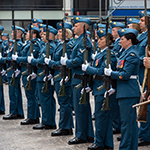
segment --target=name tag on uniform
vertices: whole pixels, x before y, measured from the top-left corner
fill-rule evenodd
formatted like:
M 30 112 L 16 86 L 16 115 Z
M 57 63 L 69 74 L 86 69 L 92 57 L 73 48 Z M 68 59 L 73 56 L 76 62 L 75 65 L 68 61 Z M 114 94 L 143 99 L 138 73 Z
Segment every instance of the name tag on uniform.
M 117 68 L 123 68 L 124 66 L 124 60 L 118 60 L 117 64 Z

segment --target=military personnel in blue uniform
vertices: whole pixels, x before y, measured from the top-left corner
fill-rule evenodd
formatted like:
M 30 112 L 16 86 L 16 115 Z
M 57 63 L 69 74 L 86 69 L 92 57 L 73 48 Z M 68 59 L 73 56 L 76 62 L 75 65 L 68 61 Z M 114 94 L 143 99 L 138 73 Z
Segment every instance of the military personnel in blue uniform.
M 59 96 L 59 92 L 61 85 L 60 87 L 60 83 L 62 79 L 61 77 L 55 80 L 54 81 L 55 90 L 57 95 L 58 103 L 60 106 L 60 108 L 59 127 L 60 128 L 50 134 L 53 136 L 70 135 L 74 134 L 73 133 L 72 130 L 73 126 L 74 128 L 73 123 L 72 108 L 70 104 L 71 98 L 71 82 L 70 80 L 65 83 L 65 92 L 66 96 Z M 62 55 L 63 49 L 63 42 L 65 41 L 63 41 L 59 43 L 54 51 L 53 58 L 53 60 L 51 60 L 47 58 L 45 58 L 45 63 L 47 63 L 48 64 L 50 68 L 54 65 L 56 65 L 61 66 L 60 59 Z M 66 30 L 66 37 L 69 41 L 69 39 L 71 36 L 70 31 L 72 27 L 72 25 L 68 23 L 64 23 L 64 27 Z M 69 42 L 65 44 L 67 44 L 67 53 L 66 53 L 68 58 L 70 58 L 71 54 L 71 48 Z M 54 71 L 54 76 L 58 75 L 61 72 L 57 70 Z M 63 29 L 58 29 L 61 30 Z
M 34 79 L 31 80 L 31 89 L 33 90 L 25 90 L 25 92 L 27 100 L 27 119 L 23 120 L 21 123 L 21 125 L 26 125 L 39 123 L 39 109 L 37 99 L 35 96 L 36 82 L 36 75 L 33 77 L 33 74 L 32 74 L 32 78 L 34 78 Z M 31 29 L 32 39 L 30 39 L 34 41 L 33 48 L 33 54 L 34 58 L 38 58 L 39 52 L 41 48 L 41 46 L 39 42 L 38 43 L 39 32 L 40 34 L 40 29 L 32 25 L 31 24 Z M 11 58 L 19 64 L 22 62 L 27 63 L 27 58 L 30 52 L 30 41 L 24 48 L 21 52 L 21 56 L 19 58 L 18 56 L 13 54 Z M 31 76 L 31 75 L 25 74 L 22 78 L 22 81 L 25 89 L 28 81 L 29 76 Z M 22 67 L 21 70 L 23 72 L 28 68 Z M 28 27 L 28 31 L 30 28 L 30 24 Z
M 91 110 L 89 100 L 89 95 L 87 92 L 87 104 L 85 105 L 79 105 L 79 100 L 81 96 L 81 89 L 80 87 L 77 91 L 75 88 L 75 86 L 81 82 L 81 80 L 73 78 L 71 83 L 73 87 L 73 99 L 75 114 L 75 136 L 73 139 L 69 140 L 68 144 L 76 144 L 88 142 L 93 142 L 94 140 L 94 136 L 92 123 L 91 114 Z M 84 24 L 86 30 L 91 22 L 90 19 L 83 18 L 78 16 L 76 17 L 75 15 L 74 20 L 74 24 L 75 22 L 74 29 L 74 33 L 78 36 L 79 36 L 75 42 L 72 51 L 71 58 L 69 59 L 66 58 L 68 57 L 61 57 L 61 63 L 62 65 L 66 65 L 67 68 L 72 68 L 72 74 L 77 73 L 77 74 L 81 74 L 83 73 L 81 69 L 81 64 L 83 64 L 83 50 L 85 49 L 83 46 L 83 38 Z M 91 57 L 92 49 L 92 44 L 88 36 L 87 37 L 87 46 L 91 48 L 89 51 L 88 49 L 88 62 L 91 61 Z
M 118 100 L 121 122 L 121 134 L 122 138 L 120 143 L 119 150 L 137 150 L 138 148 L 138 128 L 136 120 L 137 114 L 136 115 L 136 111 L 135 107 L 133 110 L 132 105 L 133 105 L 139 102 L 140 96 L 140 91 L 138 79 L 137 74 L 138 74 L 140 59 L 136 49 L 135 48 L 134 44 L 135 46 L 139 42 L 136 38 L 138 31 L 134 29 L 124 28 L 126 29 L 122 29 L 118 30 L 118 33 L 121 38 L 120 41 L 121 45 L 125 50 L 121 55 L 118 60 L 117 66 L 117 70 L 116 71 L 112 71 L 111 67 L 107 68 L 104 69 L 104 71 L 105 75 L 109 76 L 113 79 L 116 79 L 117 81 L 116 97 Z
M 106 90 L 104 89 L 98 92 L 97 89 L 100 86 L 104 84 L 104 82 L 99 80 L 95 80 L 92 82 L 94 82 L 92 87 L 93 91 L 93 94 L 95 98 L 95 126 L 96 130 L 95 135 L 95 139 L 94 143 L 90 146 L 89 145 L 88 150 L 98 150 L 109 149 L 113 149 L 113 137 L 112 124 L 112 120 L 110 116 L 110 111 L 101 111 L 102 105 L 104 101 L 104 94 Z M 86 73 L 86 74 L 97 75 L 104 75 L 104 69 L 106 66 L 105 62 L 107 58 L 107 51 L 108 47 L 106 43 L 106 29 L 102 29 L 97 31 L 97 34 L 99 38 L 98 43 L 101 50 L 96 56 L 92 64 L 92 66 L 90 66 L 87 64 L 83 64 L 82 66 L 82 70 L 87 72 Z M 113 69 L 114 71 L 116 68 L 116 64 L 117 60 L 115 55 L 112 51 L 111 54 L 111 66 Z M 110 37 L 112 37 L 111 39 L 110 46 L 113 41 L 113 38 L 111 34 Z M 112 100 L 110 95 L 110 97 L 110 103 Z M 111 91 L 116 91 L 113 89 L 111 89 Z M 109 33 L 110 34 L 110 30 Z
M 37 26 L 35 27 L 39 28 L 39 24 L 42 24 L 43 22 L 43 20 L 41 19 L 33 18 L 32 21 L 32 25 Z
M 0 115 L 4 115 L 5 113 L 5 108 L 4 97 L 3 86 L 4 85 L 0 86 Z M 1 39 L 0 40 L 1 47 L 0 60 L 3 56 L 4 58 L 4 50 L 5 52 L 4 46 Z M 1 70 L 3 71 L 1 72 L 2 76 L 4 76 L 6 72 L 5 70 Z M 4 68 L 3 67 L 3 69 L 4 69 Z
M 9 46 L 8 39 L 8 34 L 6 33 L 2 33 L 1 35 L 3 43 L 5 50 L 5 51 L 8 50 L 8 44 Z
M 10 105 L 10 109 L 9 114 L 3 117 L 3 119 L 7 120 L 8 119 L 23 119 L 24 117 L 24 115 L 22 103 L 22 96 L 20 84 L 20 76 L 21 78 L 20 70 L 16 69 L 15 74 L 15 86 L 11 86 L 10 84 L 13 73 L 13 71 L 12 70 L 7 73 L 7 75 L 9 86 L 9 93 Z M 21 27 L 17 26 L 15 26 L 16 37 L 17 43 L 17 55 L 19 56 L 21 55 L 21 51 L 23 46 L 23 44 L 21 40 L 22 35 L 25 30 Z M 12 56 L 14 49 L 14 45 L 13 43 L 11 47 L 9 47 L 9 52 L 7 56 L 8 57 L 2 57 L 1 59 L 1 63 L 5 63 L 5 59 L 12 60 Z M 12 24 L 12 34 L 11 34 L 14 39 L 14 27 Z M 10 67 L 9 64 L 8 66 Z
M 140 67 L 139 74 L 140 84 L 142 84 L 144 76 L 144 70 L 145 68 L 143 63 L 143 59 L 145 56 L 145 49 L 147 45 L 148 35 L 147 36 L 148 32 L 147 27 L 145 25 L 145 12 L 143 11 L 139 11 L 140 21 L 139 23 L 141 28 L 142 32 L 138 37 L 138 39 L 140 42 L 136 47 L 138 54 L 139 52 L 140 60 Z M 146 105 L 148 106 L 147 111 L 147 122 L 143 123 L 143 122 L 140 123 L 139 134 L 139 138 L 138 145 L 141 146 L 149 145 L 150 143 L 150 119 L 149 121 L 150 115 L 150 104 Z M 147 15 L 150 15 L 150 12 L 147 12 Z
M 41 34 L 40 42 L 42 49 L 44 47 L 46 43 L 43 39 L 42 34 L 43 36 L 43 28 L 46 26 L 43 24 L 39 24 L 39 28 L 41 31 L 40 36 Z
M 51 82 L 51 76 L 49 76 L 48 89 L 49 92 L 42 93 L 42 90 L 45 79 L 45 75 L 40 76 L 42 77 L 37 76 L 37 88 L 39 96 L 39 101 L 41 105 L 42 113 L 42 119 L 41 123 L 35 126 L 33 126 L 33 129 L 41 130 L 42 129 L 56 129 L 55 115 L 56 105 L 54 95 L 54 87 L 52 83 Z M 37 59 L 32 56 L 28 56 L 28 62 L 35 66 L 39 63 L 43 64 L 44 63 L 44 59 L 46 55 L 46 44 L 41 50 L 38 58 Z M 50 43 L 50 54 L 52 58 L 54 50 L 56 47 L 56 46 L 53 40 L 55 35 L 57 34 L 57 30 L 51 26 L 48 26 L 49 30 L 49 40 L 51 40 Z M 42 68 L 38 68 L 37 73 L 38 74 L 42 72 L 43 70 Z M 43 31 L 46 32 L 46 25 Z

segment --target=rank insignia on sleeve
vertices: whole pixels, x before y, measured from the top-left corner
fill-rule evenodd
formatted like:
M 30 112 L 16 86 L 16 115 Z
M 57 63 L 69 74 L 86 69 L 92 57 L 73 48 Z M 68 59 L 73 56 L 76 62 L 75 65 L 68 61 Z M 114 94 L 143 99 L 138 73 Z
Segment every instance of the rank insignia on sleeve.
M 82 53 L 86 50 L 84 48 L 83 51 L 80 47 L 79 51 Z
M 118 60 L 117 64 L 117 68 L 123 68 L 124 66 L 124 60 Z
M 124 77 L 120 76 L 119 75 L 119 79 L 122 79 Z
M 99 60 L 98 58 L 96 61 L 95 67 L 96 66 L 98 66 Z

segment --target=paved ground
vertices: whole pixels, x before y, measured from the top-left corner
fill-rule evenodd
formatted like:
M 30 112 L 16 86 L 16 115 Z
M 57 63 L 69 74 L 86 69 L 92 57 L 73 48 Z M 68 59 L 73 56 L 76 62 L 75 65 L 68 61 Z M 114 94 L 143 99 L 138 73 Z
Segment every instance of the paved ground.
M 46 130 L 36 131 L 32 129 L 32 125 L 25 126 L 21 126 L 20 123 L 21 120 L 14 120 L 10 121 L 6 120 L 2 120 L 2 116 L 0 116 L 0 150 L 86 150 L 88 146 L 92 145 L 88 143 L 84 144 L 74 145 L 71 145 L 71 146 L 67 144 L 67 141 L 72 138 L 74 137 L 74 135 L 72 136 L 52 137 L 51 137 L 50 133 L 54 130 Z M 6 85 L 4 85 L 4 89 L 6 110 L 6 115 L 9 111 L 9 107 L 8 90 L 8 86 Z M 25 115 L 26 117 L 26 111 L 27 113 L 26 106 L 27 106 L 26 103 L 27 103 L 24 92 L 24 89 L 22 89 L 23 99 L 23 104 Z M 117 150 L 119 149 L 119 142 L 116 141 L 116 137 L 120 134 L 116 135 L 114 135 L 114 149 Z M 139 150 L 150 150 L 150 146 L 146 146 L 148 147 L 140 147 Z M 93 105 L 93 98 L 91 95 L 91 99 L 92 109 L 94 108 Z M 56 115 L 56 119 L 58 123 L 58 121 L 59 115 L 57 111 Z M 57 108 L 59 107 L 57 104 Z

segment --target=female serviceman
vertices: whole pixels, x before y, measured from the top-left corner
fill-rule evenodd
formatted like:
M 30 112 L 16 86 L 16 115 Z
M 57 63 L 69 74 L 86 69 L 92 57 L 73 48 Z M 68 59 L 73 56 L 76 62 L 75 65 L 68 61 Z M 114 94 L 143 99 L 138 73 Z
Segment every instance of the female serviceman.
M 106 76 L 111 76 L 112 79 L 116 79 L 117 81 L 116 97 L 118 100 L 119 107 L 121 120 L 121 135 L 122 137 L 119 149 L 122 150 L 137 150 L 138 148 L 138 128 L 136 120 L 136 109 L 131 108 L 133 107 L 131 106 L 139 102 L 140 97 L 140 92 L 138 78 L 137 76 L 139 68 L 140 62 L 139 56 L 137 51 L 136 50 L 134 45 L 138 45 L 138 41 L 136 37 L 138 33 L 138 31 L 134 29 L 127 28 L 118 30 L 118 33 L 121 38 L 120 42 L 122 47 L 126 50 L 120 55 L 117 65 L 117 69 L 116 71 L 112 71 L 111 66 L 109 69 L 105 68 L 104 72 Z
M 113 149 L 113 136 L 112 125 L 112 121 L 110 117 L 110 111 L 101 111 L 102 105 L 104 101 L 105 98 L 104 97 L 105 89 L 104 89 L 99 92 L 98 93 L 97 88 L 103 84 L 105 82 L 98 80 L 94 80 L 93 87 L 93 93 L 95 97 L 95 128 L 96 126 L 95 140 L 94 144 L 92 144 L 89 148 L 88 146 L 88 150 L 102 150 L 105 148 L 109 149 Z M 104 69 L 106 66 L 105 62 L 106 62 L 107 53 L 108 47 L 106 41 L 107 38 L 105 29 L 101 29 L 103 30 L 98 30 L 97 33 L 99 38 L 98 43 L 100 50 L 101 48 L 101 54 L 100 52 L 98 53 L 93 61 L 93 65 L 91 66 L 90 66 L 87 64 L 83 64 L 82 66 L 82 70 L 87 72 L 85 73 L 87 74 L 96 75 L 96 74 L 100 75 L 104 75 Z M 111 65 L 114 70 L 115 70 L 116 62 L 116 58 L 112 51 L 111 54 Z M 110 41 L 109 43 L 111 46 L 113 39 L 113 38 L 111 34 L 109 32 L 110 37 Z M 86 88 L 87 92 L 88 92 L 89 87 Z

